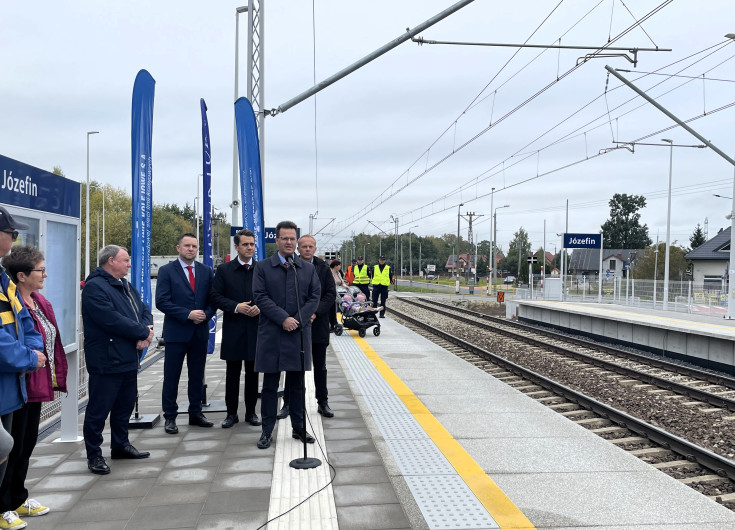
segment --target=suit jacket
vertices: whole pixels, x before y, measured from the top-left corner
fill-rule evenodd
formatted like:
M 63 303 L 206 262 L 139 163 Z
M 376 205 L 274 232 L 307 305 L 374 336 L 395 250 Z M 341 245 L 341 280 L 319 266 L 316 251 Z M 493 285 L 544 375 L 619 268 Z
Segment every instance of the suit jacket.
M 156 290 L 155 306 L 165 314 L 163 329 L 163 337 L 165 342 L 187 342 L 194 338 L 207 341 L 209 332 L 209 321 L 216 311 L 209 303 L 209 293 L 211 288 L 213 276 L 211 268 L 195 261 L 194 266 L 196 292 L 192 291 L 187 275 L 178 259 L 159 268 Z M 207 316 L 204 322 L 197 324 L 187 318 L 191 310 L 204 310 Z
M 329 344 L 329 316 L 330 312 L 334 307 L 336 296 L 336 285 L 330 268 L 325 261 L 317 257 L 313 257 L 313 262 L 320 284 L 321 292 L 319 304 L 316 311 L 317 316 L 312 324 L 312 343 Z
M 243 360 L 251 361 L 255 360 L 255 356 L 259 316 L 252 317 L 235 312 L 237 305 L 242 302 L 253 302 L 253 292 L 252 285 L 255 261 L 247 272 L 236 258 L 219 266 L 214 277 L 210 294 L 210 301 L 214 308 L 223 310 L 222 341 L 220 352 L 221 359 L 234 361 Z
M 255 302 L 261 313 L 259 321 L 256 351 L 255 371 L 266 373 L 301 370 L 300 352 L 302 343 L 300 329 L 290 332 L 283 331 L 282 323 L 289 316 L 300 320 L 303 333 L 304 365 L 306 370 L 311 370 L 311 331 L 310 316 L 317 311 L 321 292 L 320 283 L 313 265 L 295 257 L 294 264 L 287 269 L 282 266 L 278 254 L 276 253 L 269 258 L 258 262 L 255 268 L 253 280 L 253 291 Z M 301 305 L 301 321 L 297 307 L 297 294 Z M 296 286 L 298 278 L 298 292 Z

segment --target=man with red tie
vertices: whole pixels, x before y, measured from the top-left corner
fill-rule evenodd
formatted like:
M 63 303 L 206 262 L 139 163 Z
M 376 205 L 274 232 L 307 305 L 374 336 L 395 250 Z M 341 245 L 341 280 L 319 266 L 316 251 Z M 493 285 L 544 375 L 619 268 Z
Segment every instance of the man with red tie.
M 163 338 L 165 342 L 164 375 L 162 398 L 162 405 L 165 421 L 165 433 L 178 434 L 176 419 L 178 413 L 177 394 L 184 357 L 187 361 L 188 375 L 189 425 L 208 427 L 213 425 L 202 413 L 203 381 L 209 331 L 209 322 L 215 311 L 208 300 L 213 277 L 211 268 L 197 262 L 198 243 L 195 234 L 187 233 L 180 237 L 177 245 L 178 259 L 159 268 L 156 290 L 156 307 L 164 313 Z

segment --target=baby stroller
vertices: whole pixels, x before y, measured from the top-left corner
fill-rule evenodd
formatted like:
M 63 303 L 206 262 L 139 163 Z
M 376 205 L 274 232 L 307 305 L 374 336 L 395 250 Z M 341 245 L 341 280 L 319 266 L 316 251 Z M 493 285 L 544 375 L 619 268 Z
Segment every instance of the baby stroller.
M 380 308 L 373 308 L 370 304 L 366 302 L 364 294 L 360 292 L 353 297 L 347 288 L 338 288 L 338 302 L 338 310 L 342 315 L 342 325 L 338 324 L 335 328 L 335 333 L 337 336 L 341 335 L 344 329 L 350 329 L 357 330 L 360 337 L 365 337 L 367 328 L 373 327 L 373 333 L 376 337 L 380 335 L 380 323 L 377 317 Z

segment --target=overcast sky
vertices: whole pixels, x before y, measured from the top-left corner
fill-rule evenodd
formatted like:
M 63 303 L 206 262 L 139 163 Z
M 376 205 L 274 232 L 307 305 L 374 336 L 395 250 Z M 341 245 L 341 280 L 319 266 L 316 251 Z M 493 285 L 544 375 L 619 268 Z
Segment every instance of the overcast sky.
M 687 146 L 701 143 L 673 122 L 605 72 L 605 64 L 633 72 L 622 73 L 681 119 L 697 118 L 689 125 L 728 154 L 735 152 L 734 109 L 716 110 L 735 101 L 735 45 L 723 35 L 735 32 L 733 0 L 684 1 L 478 0 L 423 33 L 425 39 L 472 42 L 519 43 L 600 46 L 626 32 L 613 46 L 674 49 L 670 52 L 639 52 L 637 69 L 623 57 L 594 58 L 574 69 L 585 51 L 476 47 L 406 43 L 283 114 L 265 119 L 265 216 L 268 227 L 287 217 L 307 230 L 309 215 L 316 213 L 315 231 L 335 219 L 318 237 L 320 250 L 328 250 L 355 232 L 379 233 L 369 221 L 392 233 L 391 214 L 400 218 L 399 230 L 431 235 L 457 232 L 457 211 L 481 214 L 474 227 L 480 239 L 490 239 L 491 187 L 498 212 L 498 243 L 504 249 L 520 225 L 530 232 L 534 247 L 543 244 L 545 219 L 547 246 L 552 251 L 564 229 L 565 203 L 569 201 L 569 232 L 596 232 L 609 214 L 607 202 L 615 193 L 644 194 L 649 202 L 641 217 L 653 239 L 665 239 L 669 149 L 650 145 L 594 156 L 620 142 L 639 141 L 661 144 L 662 137 Z M 153 201 L 192 204 L 202 167 L 199 97 L 207 101 L 212 144 L 213 205 L 231 215 L 232 190 L 234 62 L 236 1 L 165 0 L 115 2 L 38 0 L 2 2 L 0 62 L 3 66 L 0 154 L 48 170 L 59 165 L 71 179 L 86 179 L 86 131 L 97 130 L 90 143 L 91 178 L 130 191 L 130 120 L 132 87 L 137 71 L 147 69 L 156 81 L 153 138 Z M 373 1 L 317 0 L 314 13 L 308 0 L 265 1 L 265 107 L 274 108 L 332 74 L 453 4 L 450 0 Z M 674 151 L 671 238 L 686 246 L 695 225 L 709 219 L 709 237 L 726 225 L 732 202 L 712 195 L 732 196 L 734 168 L 712 150 L 677 147 Z M 240 95 L 245 96 L 246 16 L 241 16 Z M 647 75 L 649 71 L 697 78 Z M 639 27 L 629 28 L 663 5 Z M 548 90 L 511 112 L 548 85 Z

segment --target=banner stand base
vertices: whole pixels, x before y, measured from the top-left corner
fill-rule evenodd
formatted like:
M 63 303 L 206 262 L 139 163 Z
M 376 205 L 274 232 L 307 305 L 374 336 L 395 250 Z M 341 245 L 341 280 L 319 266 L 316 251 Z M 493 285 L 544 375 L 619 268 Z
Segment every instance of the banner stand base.
M 208 413 L 227 412 L 226 404 L 224 400 L 212 400 L 202 404 L 202 413 Z
M 131 429 L 152 429 L 159 423 L 161 418 L 160 414 L 134 414 L 130 417 L 128 428 Z

